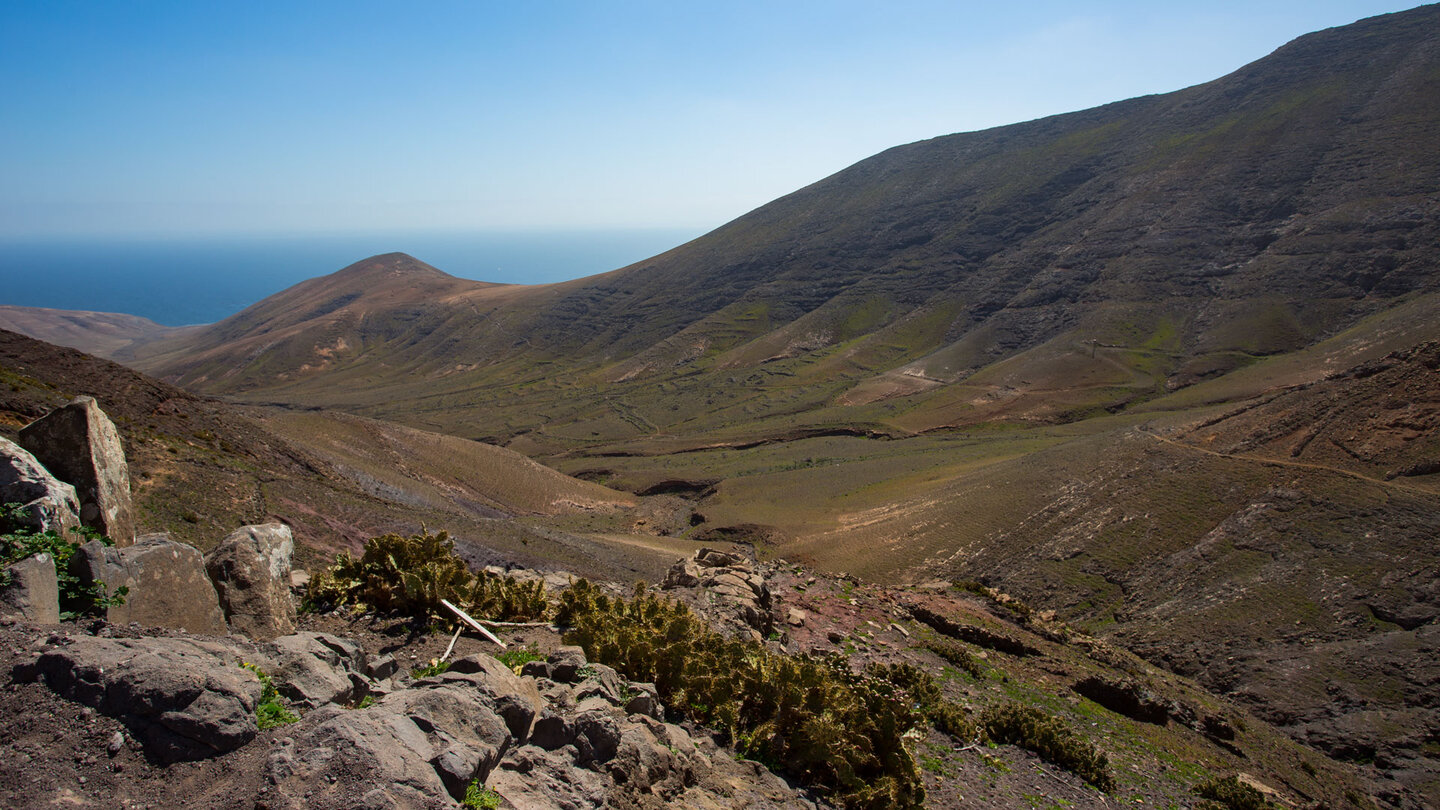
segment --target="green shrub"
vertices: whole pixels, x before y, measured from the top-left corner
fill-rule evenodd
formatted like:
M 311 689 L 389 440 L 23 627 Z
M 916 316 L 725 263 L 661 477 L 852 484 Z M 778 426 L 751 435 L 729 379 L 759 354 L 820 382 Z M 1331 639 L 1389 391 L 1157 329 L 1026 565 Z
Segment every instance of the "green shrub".
M 613 666 L 631 680 L 654 683 L 667 705 L 726 735 L 741 755 L 789 773 L 800 782 L 826 792 L 831 802 L 846 808 L 920 807 L 925 794 L 918 768 L 901 736 L 921 719 L 907 691 L 876 672 L 854 673 L 840 656 L 789 656 L 772 653 L 759 643 L 720 635 L 682 605 L 665 600 L 639 586 L 631 599 L 611 598 L 583 579 L 560 596 L 555 622 L 570 628 L 564 639 L 585 649 L 589 660 Z
M 1072 731 L 1060 720 L 1032 707 L 1012 703 L 986 710 L 982 715 L 981 728 L 989 739 L 998 743 L 1011 744 L 1031 750 L 1044 759 L 1073 772 L 1094 786 L 1107 792 L 1114 787 L 1106 756 Z
M 1276 806 L 1269 802 L 1260 791 L 1249 785 L 1242 783 L 1234 776 L 1223 778 L 1216 777 L 1194 787 L 1194 792 L 1207 801 L 1200 806 L 1206 810 L 1268 810 Z
M 875 677 L 887 679 L 908 693 L 916 710 L 938 730 L 963 742 L 968 742 L 977 738 L 978 728 L 961 706 L 944 698 L 940 687 L 928 673 L 908 663 L 885 665 L 871 662 L 866 671 Z
M 416 679 L 431 677 L 444 673 L 450 668 L 450 663 L 436 660 L 429 664 L 413 669 L 411 673 L 412 677 Z
M 963 642 L 941 636 L 925 639 L 923 646 L 954 666 L 968 673 L 977 680 L 985 678 L 985 668 Z
M 500 807 L 501 798 L 499 794 L 480 783 L 478 779 L 470 783 L 467 787 L 465 796 L 460 806 L 474 810 L 495 810 Z
M 444 531 L 437 534 L 424 533 L 406 536 L 391 533 L 368 540 L 359 560 L 342 551 L 333 565 L 317 574 L 308 586 L 305 607 L 312 610 L 356 604 L 384 613 L 398 613 L 419 618 L 450 615 L 440 603 L 443 598 L 480 618 L 526 621 L 542 618 L 548 606 L 542 582 L 525 583 L 484 572 L 473 573 L 455 552 L 453 542 Z
M 262 684 L 262 695 L 256 709 L 257 726 L 261 731 L 297 722 L 300 718 L 284 705 L 273 683 L 271 677 L 254 664 L 242 663 L 240 666 L 254 673 Z
M 0 507 L 0 587 L 10 585 L 11 573 L 4 569 L 12 564 L 41 553 L 50 555 L 55 565 L 62 620 L 71 620 L 83 616 L 99 616 L 109 607 L 123 604 L 129 588 L 123 585 L 107 595 L 103 582 L 84 587 L 70 569 L 70 563 L 79 546 L 54 531 L 38 532 L 23 523 L 22 504 L 10 503 Z M 109 538 L 88 529 L 80 529 L 76 540 L 82 543 L 94 539 L 108 546 L 114 545 Z
M 525 648 L 509 648 L 498 654 L 497 659 L 512 669 L 518 668 L 531 661 L 543 661 L 546 657 L 533 647 Z

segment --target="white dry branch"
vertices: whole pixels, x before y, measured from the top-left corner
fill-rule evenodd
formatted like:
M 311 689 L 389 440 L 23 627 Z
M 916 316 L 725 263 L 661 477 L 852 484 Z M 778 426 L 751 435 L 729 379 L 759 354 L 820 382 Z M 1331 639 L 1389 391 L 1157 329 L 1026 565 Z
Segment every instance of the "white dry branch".
M 503 649 L 506 644 L 467 613 L 445 599 L 441 599 L 441 604 L 453 612 L 463 621 L 467 624 Z

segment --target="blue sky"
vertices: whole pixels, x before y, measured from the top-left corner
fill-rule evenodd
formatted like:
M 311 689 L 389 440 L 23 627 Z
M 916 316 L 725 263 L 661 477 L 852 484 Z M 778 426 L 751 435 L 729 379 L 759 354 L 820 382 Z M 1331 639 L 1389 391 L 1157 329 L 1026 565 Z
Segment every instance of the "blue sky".
M 746 2 L 321 2 L 0 1 L 0 77 L 6 90 L 0 121 L 0 236 L 334 232 L 374 229 L 511 230 L 562 228 L 712 227 L 890 146 L 953 132 L 981 129 L 1215 79 L 1306 32 L 1412 5 L 1354 0 L 1258 0 L 1176 4 L 1147 2 Z

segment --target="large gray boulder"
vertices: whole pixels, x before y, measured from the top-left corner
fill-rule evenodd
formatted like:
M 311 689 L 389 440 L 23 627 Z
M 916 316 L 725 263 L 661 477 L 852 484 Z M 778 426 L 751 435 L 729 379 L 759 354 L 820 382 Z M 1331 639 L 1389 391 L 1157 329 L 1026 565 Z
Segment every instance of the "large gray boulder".
M 493 657 L 481 653 L 454 660 L 447 671 L 438 676 L 438 680 L 447 683 L 462 682 L 475 689 L 485 697 L 488 705 L 504 720 L 512 737 L 523 743 L 528 739 L 545 703 L 533 679 L 518 676 L 507 666 Z
M 19 618 L 38 624 L 59 624 L 60 614 L 55 563 L 51 554 L 37 554 L 12 564 L 5 569 L 6 575 L 0 581 L 8 580 L 8 584 L 0 585 L 0 616 Z
M 71 569 L 82 585 L 103 584 L 107 593 L 114 593 L 121 585 L 129 589 L 123 604 L 108 607 L 106 617 L 109 622 L 122 624 L 136 622 L 142 625 L 186 630 L 196 634 L 224 635 L 229 631 L 215 589 L 206 573 L 203 555 L 194 547 L 171 540 L 167 534 L 147 535 L 129 547 L 118 549 L 93 540 L 80 547 L 71 561 Z
M 57 479 L 28 450 L 0 436 L 0 505 L 15 503 L 22 506 L 17 515 L 22 525 L 37 532 L 54 531 L 61 534 L 80 526 L 80 504 L 74 487 Z
M 244 651 L 224 641 L 176 638 L 115 639 L 85 636 L 65 638 L 58 648 L 42 653 L 34 663 L 17 668 L 14 676 L 19 681 L 41 680 L 65 698 L 93 707 L 126 723 L 154 756 L 165 761 L 195 760 L 232 750 L 250 741 L 257 733 L 255 710 L 263 689 L 256 675 L 240 666 Z
M 269 640 L 295 632 L 296 610 L 290 587 L 291 560 L 295 548 L 290 528 L 280 522 L 242 527 L 228 535 L 215 549 L 205 556 L 205 568 L 216 589 L 220 603 L 232 630 L 256 640 Z
M 348 703 L 362 698 L 369 688 L 365 677 L 366 655 L 353 641 L 341 637 L 311 632 L 302 632 L 279 637 L 259 648 L 271 663 L 267 671 L 274 679 L 277 689 L 284 698 L 296 706 L 314 708 L 331 703 Z
M 135 526 L 128 469 L 118 431 L 92 397 L 80 397 L 71 403 L 53 411 L 19 431 L 19 444 L 31 452 L 52 474 L 74 486 L 80 502 L 79 518 L 83 524 L 108 536 L 119 546 L 131 545 L 135 537 Z
M 450 808 L 474 779 L 484 781 L 511 743 L 505 720 L 497 714 L 485 694 L 462 682 L 426 685 L 393 693 L 364 710 L 348 710 L 329 705 L 310 714 L 270 756 L 266 770 L 283 806 L 338 810 L 371 805 L 398 808 Z M 365 782 L 355 785 L 352 775 L 365 773 Z

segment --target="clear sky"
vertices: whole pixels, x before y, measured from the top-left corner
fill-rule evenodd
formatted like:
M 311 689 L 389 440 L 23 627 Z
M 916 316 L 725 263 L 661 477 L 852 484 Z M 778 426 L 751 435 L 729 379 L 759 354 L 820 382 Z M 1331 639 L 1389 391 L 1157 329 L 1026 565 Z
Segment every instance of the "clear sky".
M 354 231 L 377 228 L 484 229 L 712 227 L 888 147 L 948 133 L 985 128 L 1188 86 L 1222 76 L 1303 33 L 1414 5 L 1373 0 L 1213 0 L 1203 3 L 1111 2 L 984 2 L 747 0 L 627 2 L 536 0 L 387 2 L 300 0 L 280 2 L 0 0 L 0 236 Z

